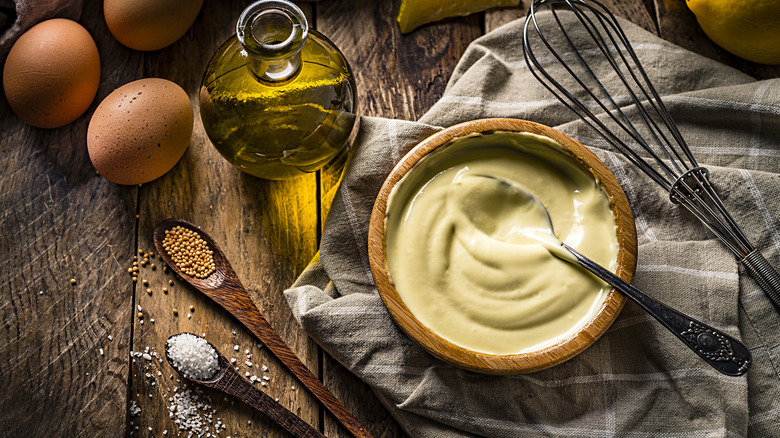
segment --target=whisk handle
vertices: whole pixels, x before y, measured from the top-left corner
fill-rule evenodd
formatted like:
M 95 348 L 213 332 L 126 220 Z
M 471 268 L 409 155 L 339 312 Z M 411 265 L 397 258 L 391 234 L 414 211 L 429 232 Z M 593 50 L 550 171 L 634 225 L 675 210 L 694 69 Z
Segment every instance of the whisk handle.
M 757 249 L 744 256 L 741 261 L 751 275 L 767 295 L 775 307 L 780 311 L 780 274 L 774 269 Z

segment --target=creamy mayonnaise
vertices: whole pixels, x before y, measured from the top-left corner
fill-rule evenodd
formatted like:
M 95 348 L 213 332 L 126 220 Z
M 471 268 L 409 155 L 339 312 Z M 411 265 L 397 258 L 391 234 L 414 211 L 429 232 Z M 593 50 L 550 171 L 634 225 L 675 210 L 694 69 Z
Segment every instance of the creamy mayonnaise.
M 551 139 L 532 134 L 503 132 L 458 139 L 423 158 L 396 186 L 390 195 L 386 218 L 386 253 L 390 276 L 402 300 L 420 322 L 445 339 L 469 350 L 493 354 L 512 354 L 538 350 L 555 344 L 573 335 L 588 322 L 604 301 L 610 288 L 585 270 L 553 255 L 549 243 L 540 242 L 534 228 L 540 227 L 538 217 L 529 210 L 530 203 L 517 193 L 519 186 L 537 197 L 548 211 L 557 237 L 603 266 L 615 271 L 618 248 L 615 222 L 607 197 L 593 176 Z

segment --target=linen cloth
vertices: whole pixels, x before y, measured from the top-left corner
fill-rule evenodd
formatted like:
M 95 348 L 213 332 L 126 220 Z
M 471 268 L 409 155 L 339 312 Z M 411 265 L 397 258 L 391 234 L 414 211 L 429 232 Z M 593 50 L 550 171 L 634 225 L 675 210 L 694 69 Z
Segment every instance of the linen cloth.
M 429 437 L 481 436 L 498 437 L 571 436 L 596 437 L 780 437 L 780 315 L 732 255 L 695 217 L 668 200 L 668 194 L 632 165 L 560 103 L 532 77 L 522 56 L 522 18 L 473 41 L 459 62 L 442 98 L 417 122 L 364 117 L 353 154 L 325 225 L 319 256 L 285 294 L 296 318 L 306 331 L 339 362 L 368 383 L 409 435 Z M 649 295 L 741 339 L 752 351 L 754 364 L 745 377 L 721 376 L 631 301 L 627 305 L 607 333 L 584 352 L 559 366 L 527 375 L 491 376 L 465 371 L 432 357 L 403 333 L 391 319 L 375 289 L 367 257 L 367 233 L 372 206 L 382 182 L 396 162 L 414 145 L 443 127 L 483 117 L 511 117 L 525 119 L 555 127 L 590 147 L 612 170 L 626 193 L 634 212 L 638 238 L 638 263 L 634 284 Z M 757 81 L 733 69 L 670 44 L 622 19 L 628 37 L 700 164 L 709 168 L 714 186 L 751 241 L 759 247 L 773 266 L 780 267 L 780 237 L 778 231 L 780 176 L 780 80 Z

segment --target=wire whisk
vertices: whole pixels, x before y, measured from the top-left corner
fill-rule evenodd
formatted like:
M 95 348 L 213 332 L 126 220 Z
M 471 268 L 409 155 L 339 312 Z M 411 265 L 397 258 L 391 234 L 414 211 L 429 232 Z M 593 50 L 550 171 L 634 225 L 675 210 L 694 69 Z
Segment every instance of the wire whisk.
M 780 276 L 748 239 L 729 213 L 710 183 L 708 170 L 698 164 L 638 59 L 626 35 L 616 18 L 604 5 L 594 0 L 536 0 L 532 4 L 525 23 L 523 38 L 523 48 L 526 61 L 533 75 L 568 108 L 654 181 L 667 190 L 673 203 L 682 205 L 704 223 L 734 254 L 768 296 L 776 308 L 780 311 Z M 544 9 L 551 11 L 552 19 L 543 24 L 535 14 Z M 564 14 L 560 12 L 569 10 L 573 14 Z

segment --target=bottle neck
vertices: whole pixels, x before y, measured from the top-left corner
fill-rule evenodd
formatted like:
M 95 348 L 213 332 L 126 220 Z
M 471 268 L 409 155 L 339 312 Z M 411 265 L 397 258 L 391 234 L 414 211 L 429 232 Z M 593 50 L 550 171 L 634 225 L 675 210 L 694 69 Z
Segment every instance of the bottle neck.
M 255 76 L 261 80 L 273 83 L 287 81 L 295 77 L 301 67 L 300 53 L 308 34 L 308 25 L 305 15 L 296 5 L 286 0 L 260 0 L 247 7 L 240 16 L 237 26 L 237 36 L 238 40 L 245 50 L 249 60 L 248 65 Z

